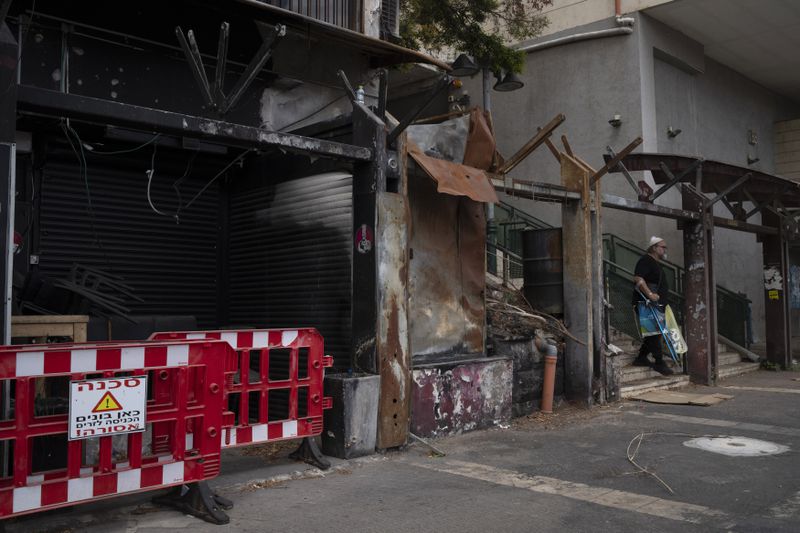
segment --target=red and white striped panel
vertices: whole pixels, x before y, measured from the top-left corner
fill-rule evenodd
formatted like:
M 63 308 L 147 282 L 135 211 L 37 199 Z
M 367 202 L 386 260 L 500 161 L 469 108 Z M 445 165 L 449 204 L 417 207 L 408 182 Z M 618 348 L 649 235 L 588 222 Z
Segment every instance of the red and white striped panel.
M 138 369 L 149 367 L 165 367 L 185 366 L 189 364 L 189 344 L 164 344 L 156 346 L 135 346 L 118 348 L 96 347 L 84 347 L 73 349 L 38 351 L 17 351 L 14 369 L 9 368 L 3 377 L 7 378 L 68 373 L 93 373 L 107 370 Z
M 298 339 L 298 330 L 257 330 L 229 331 L 220 330 L 216 331 L 192 332 L 157 333 L 151 335 L 151 339 L 184 338 L 188 340 L 203 339 L 219 339 L 227 341 L 234 349 L 251 349 L 285 347 L 289 347 Z
M 277 422 L 240 427 L 235 427 L 223 430 L 222 435 L 222 447 L 225 448 L 244 444 L 265 442 L 275 440 L 294 438 L 298 436 L 298 424 L 297 420 L 287 420 L 289 421 Z
M 0 507 L 3 515 L 17 514 L 40 510 L 52 506 L 61 506 L 66 503 L 80 502 L 153 488 L 182 484 L 186 476 L 184 461 L 170 463 L 149 465 L 145 467 L 119 471 L 107 474 L 67 479 L 22 487 L 0 492 Z

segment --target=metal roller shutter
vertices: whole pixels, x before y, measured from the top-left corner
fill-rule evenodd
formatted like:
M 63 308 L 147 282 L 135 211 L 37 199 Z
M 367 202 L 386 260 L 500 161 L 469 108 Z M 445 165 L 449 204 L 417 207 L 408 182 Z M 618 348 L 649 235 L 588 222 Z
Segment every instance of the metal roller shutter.
M 88 208 L 87 187 L 76 156 L 62 140 L 49 142 L 41 184 L 40 231 L 40 271 L 45 276 L 66 277 L 75 262 L 121 276 L 145 302 L 126 301 L 125 305 L 132 309 L 132 314 L 176 315 L 195 315 L 201 328 L 215 326 L 217 321 L 218 230 L 220 226 L 218 218 L 219 187 L 215 182 L 191 206 L 180 213 L 179 224 L 173 218 L 156 214 L 149 206 L 146 191 L 152 151 L 149 147 L 134 153 L 116 156 L 98 156 L 86 151 L 88 184 L 93 215 Z M 173 214 L 178 206 L 177 194 L 171 184 L 183 175 L 192 152 L 183 150 L 168 150 L 159 146 L 151 188 L 151 200 L 159 210 Z M 197 154 L 189 177 L 179 185 L 184 206 L 230 158 Z
M 352 178 L 349 174 L 337 172 L 283 181 L 258 188 L 242 188 L 231 193 L 230 212 L 229 268 L 230 284 L 229 317 L 233 324 L 264 327 L 316 327 L 324 337 L 326 353 L 334 356 L 336 368 L 345 369 L 349 366 L 350 339 L 351 257 Z

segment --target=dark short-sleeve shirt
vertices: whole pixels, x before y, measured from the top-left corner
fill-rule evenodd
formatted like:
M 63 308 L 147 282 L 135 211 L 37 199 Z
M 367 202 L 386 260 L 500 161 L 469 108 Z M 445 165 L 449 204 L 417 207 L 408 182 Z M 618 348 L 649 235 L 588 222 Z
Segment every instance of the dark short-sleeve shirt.
M 668 282 L 658 261 L 648 254 L 644 254 L 637 262 L 634 272 L 635 276 L 643 278 L 650 289 L 658 294 L 660 298 L 659 303 L 665 304 L 669 290 Z M 643 299 L 634 286 L 632 297 L 633 304 Z

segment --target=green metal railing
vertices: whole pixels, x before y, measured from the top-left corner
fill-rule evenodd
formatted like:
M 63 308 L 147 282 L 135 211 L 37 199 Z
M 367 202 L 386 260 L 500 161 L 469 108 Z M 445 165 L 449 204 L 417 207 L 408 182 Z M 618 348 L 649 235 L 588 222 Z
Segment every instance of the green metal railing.
M 495 222 L 498 228 L 497 239 L 498 244 L 506 249 L 515 253 L 520 256 L 522 255 L 522 231 L 526 229 L 537 229 L 552 228 L 553 226 L 505 202 L 501 202 L 495 206 Z
M 636 330 L 631 310 L 631 298 L 633 271 L 638 260 L 646 251 L 630 242 L 610 234 L 604 234 L 604 250 L 607 299 L 616 309 L 617 303 L 624 304 L 625 312 L 610 312 L 610 325 L 616 329 L 625 333 Z M 739 294 L 717 285 L 716 289 L 717 313 L 717 329 L 719 334 L 743 346 L 747 346 L 748 341 L 746 332 L 750 300 L 746 296 Z M 667 277 L 670 289 L 669 300 L 678 322 L 683 325 L 684 282 L 685 270 L 678 265 L 667 261 L 662 261 L 661 265 Z
M 609 326 L 634 337 L 638 337 L 631 302 L 633 271 L 638 260 L 646 251 L 635 244 L 610 234 L 603 234 L 604 265 L 604 280 L 607 300 L 612 307 L 609 312 Z M 522 230 L 552 228 L 553 226 L 508 203 L 501 202 L 495 206 L 495 222 L 497 229 L 497 246 L 492 250 L 487 242 L 487 257 L 499 258 L 486 264 L 496 265 L 492 274 L 502 275 L 504 279 L 522 277 Z M 749 340 L 746 335 L 750 301 L 744 295 L 736 293 L 718 285 L 716 289 L 718 333 L 742 346 L 747 346 Z M 685 272 L 682 266 L 666 261 L 661 261 L 670 289 L 669 300 L 679 324 L 683 324 L 684 294 L 684 282 Z

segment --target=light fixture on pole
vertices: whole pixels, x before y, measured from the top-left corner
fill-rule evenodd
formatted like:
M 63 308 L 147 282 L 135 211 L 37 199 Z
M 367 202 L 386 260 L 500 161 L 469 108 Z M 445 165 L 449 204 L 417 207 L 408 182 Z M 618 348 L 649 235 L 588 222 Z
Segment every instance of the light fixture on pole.
M 502 92 L 508 92 L 517 90 L 522 88 L 524 84 L 514 72 L 508 72 L 503 78 L 501 74 L 495 73 L 497 80 L 493 88 L 497 91 Z
M 480 68 L 468 55 L 461 53 L 452 64 L 452 69 L 449 74 L 456 77 L 470 77 L 475 75 L 480 69 Z

